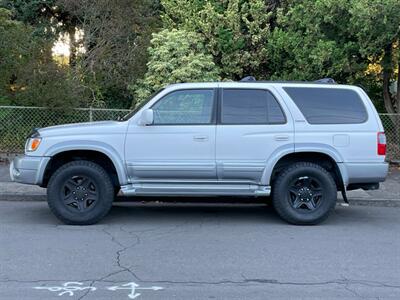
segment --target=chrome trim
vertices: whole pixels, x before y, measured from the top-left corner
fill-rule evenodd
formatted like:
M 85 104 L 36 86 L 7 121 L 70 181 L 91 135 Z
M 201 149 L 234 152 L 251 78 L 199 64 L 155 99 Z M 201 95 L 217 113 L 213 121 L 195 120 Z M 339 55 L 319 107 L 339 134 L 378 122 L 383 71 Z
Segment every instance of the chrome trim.
M 173 184 L 169 183 L 160 183 L 154 182 L 152 183 L 138 183 L 127 185 L 121 187 L 121 193 L 125 196 L 137 196 L 135 195 L 148 196 L 201 196 L 220 195 L 233 196 L 237 195 L 248 196 L 269 196 L 271 192 L 271 188 L 268 186 L 262 186 L 251 184 L 225 184 L 220 183 L 210 184 L 212 183 L 204 184 L 197 184 L 193 183 L 189 184 L 185 183 L 177 183 Z

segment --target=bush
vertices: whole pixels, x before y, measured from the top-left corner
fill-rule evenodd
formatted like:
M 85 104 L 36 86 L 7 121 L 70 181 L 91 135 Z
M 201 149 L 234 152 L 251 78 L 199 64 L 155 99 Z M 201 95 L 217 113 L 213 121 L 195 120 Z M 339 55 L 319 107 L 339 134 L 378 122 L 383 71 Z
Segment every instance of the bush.
M 150 59 L 147 65 L 148 69 L 144 79 L 131 87 L 134 92 L 136 104 L 142 101 L 154 92 L 162 88 L 171 83 L 211 81 L 219 80 L 219 71 L 214 63 L 211 55 L 207 54 L 204 48 L 204 42 L 198 34 L 182 30 L 164 30 L 154 35 L 149 50 Z

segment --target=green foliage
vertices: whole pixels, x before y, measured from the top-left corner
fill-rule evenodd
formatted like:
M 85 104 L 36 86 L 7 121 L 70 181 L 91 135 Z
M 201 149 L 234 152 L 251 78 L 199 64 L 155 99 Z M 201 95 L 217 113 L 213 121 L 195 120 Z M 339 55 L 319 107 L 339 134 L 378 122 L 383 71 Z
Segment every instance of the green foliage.
M 15 94 L 14 92 L 13 103 L 17 105 L 32 106 L 40 106 L 52 108 L 58 108 L 87 107 L 89 96 L 85 90 L 80 84 L 80 82 L 74 79 L 68 69 L 59 66 L 52 62 L 48 62 L 43 64 L 37 64 L 29 69 L 33 73 L 23 73 L 16 81 L 16 85 L 21 88 Z
M 277 19 L 277 25 L 267 44 L 268 52 L 270 60 L 271 78 L 305 80 L 311 80 L 323 77 L 332 77 L 342 83 L 361 84 L 373 98 L 378 107 L 383 107 L 382 102 L 385 92 L 384 86 L 389 84 L 389 78 L 394 75 L 397 62 L 396 53 L 391 57 L 399 38 L 400 30 L 400 2 L 396 0 L 356 0 L 352 1 L 342 0 L 301 0 L 291 2 L 285 9 L 281 9 Z M 374 74 L 366 72 L 371 63 L 381 64 L 383 72 Z M 394 101 L 390 102 L 390 97 L 386 95 L 385 104 L 389 111 L 394 111 Z M 400 51 L 396 50 L 398 57 L 400 56 Z M 381 87 L 377 94 L 377 85 Z M 388 59 L 383 59 L 385 52 Z
M 384 48 L 388 45 L 398 42 L 400 34 L 400 1 L 396 0 L 357 0 L 352 2 L 350 9 L 350 13 L 352 16 L 349 25 L 351 26 L 350 30 L 354 31 L 360 46 L 360 51 L 362 55 L 380 57 Z M 398 49 L 397 57 L 400 57 L 400 50 Z
M 349 25 L 351 18 L 350 10 L 351 2 L 346 0 L 322 0 L 316 1 L 305 0 L 297 1 L 278 14 L 277 25 L 267 45 L 270 61 L 271 78 L 275 78 L 295 80 L 312 80 L 324 77 L 332 77 L 339 81 L 352 82 L 356 73 L 366 69 L 366 61 L 360 58 L 359 49 L 355 36 Z
M 24 64 L 28 58 L 29 38 L 30 30 L 24 26 L 21 22 L 11 20 L 11 11 L 1 8 L 0 9 L 0 61 L 0 93 L 4 98 L 5 90 L 8 88 L 14 74 L 18 70 L 18 66 Z
M 169 29 L 174 28 L 199 33 L 203 39 L 207 51 L 213 55 L 214 63 L 220 68 L 222 77 L 229 79 L 238 79 L 246 75 L 252 74 L 260 78 L 265 77 L 265 70 L 267 67 L 267 52 L 265 46 L 268 40 L 270 33 L 270 21 L 273 14 L 263 0 L 239 1 L 241 0 L 208 1 L 196 0 L 198 1 L 178 0 L 163 0 L 161 2 L 164 8 L 164 12 L 162 16 L 164 27 Z
M 352 29 L 356 34 L 357 40 L 360 46 L 360 53 L 362 56 L 370 59 L 381 66 L 381 71 L 377 74 L 379 83 L 382 87 L 379 97 L 379 101 L 375 101 L 380 107 L 384 106 L 387 113 L 400 113 L 400 79 L 399 75 L 400 63 L 400 1 L 396 0 L 378 0 L 372 1 L 362 0 L 358 0 L 353 3 L 351 9 L 352 19 L 350 23 Z M 397 85 L 397 92 L 393 92 L 389 86 Z M 400 132 L 397 133 L 400 137 Z
M 58 17 L 60 13 L 57 9 L 56 0 L 0 0 L 0 7 L 10 10 L 16 21 L 19 21 L 25 24 L 32 26 L 33 35 L 39 37 L 47 39 L 56 39 L 58 32 L 58 25 Z
M 175 83 L 191 81 L 193 82 L 200 81 L 212 81 L 219 80 L 219 71 L 213 61 L 212 56 L 207 53 L 204 47 L 204 41 L 199 34 L 182 30 L 171 29 L 171 30 L 166 29 L 156 34 L 153 34 L 149 51 L 149 61 L 147 65 L 148 69 L 144 79 L 136 85 L 130 88 L 135 91 L 135 99 L 137 104 L 152 93 L 162 88 L 169 83 Z
M 50 107 L 65 107 L 78 106 L 86 101 L 79 83 L 75 79 L 71 77 L 68 70 L 59 66 L 50 58 L 46 55 L 51 47 L 51 43 L 34 35 L 33 30 L 30 26 L 25 25 L 19 21 L 12 20 L 10 11 L 0 8 L 0 45 L 1 68 L 0 77 L 0 95 L 3 103 L 14 105 L 45 106 Z
M 41 41 L 41 57 L 30 57 L 35 60 L 40 59 L 41 70 L 43 66 L 43 57 L 49 62 L 52 58 L 51 46 L 61 34 L 66 34 L 69 39 L 70 49 L 69 65 L 67 69 L 63 68 L 58 69 L 54 76 L 62 81 L 66 80 L 77 85 L 76 90 L 73 94 L 81 105 L 117 107 L 130 107 L 132 97 L 127 87 L 131 83 L 143 77 L 146 70 L 146 64 L 148 55 L 146 50 L 150 43 L 151 33 L 158 29 L 158 0 L 121 0 L 113 2 L 111 6 L 109 0 L 0 0 L 0 7 L 5 7 L 11 10 L 13 20 L 19 21 L 31 29 L 30 38 Z M 44 68 L 48 71 L 55 71 L 54 67 Z M 82 37 L 76 36 L 77 32 L 84 32 Z M 85 48 L 85 52 L 79 52 L 79 48 Z
M 398 79 L 400 55 L 400 0 L 165 0 L 121 0 L 112 2 L 105 0 L 0 0 L 0 104 L 43 105 L 52 107 L 85 106 L 127 107 L 169 83 L 190 81 L 237 80 L 246 75 L 253 75 L 261 79 L 314 80 L 323 77 L 332 77 L 341 83 L 361 84 L 373 98 L 379 109 L 385 109 L 389 112 L 399 112 L 400 94 L 388 90 Z M 53 62 L 51 49 L 53 44 L 62 32 L 69 35 L 72 53 L 69 65 L 61 67 Z M 80 39 L 74 35 L 79 30 L 84 33 Z

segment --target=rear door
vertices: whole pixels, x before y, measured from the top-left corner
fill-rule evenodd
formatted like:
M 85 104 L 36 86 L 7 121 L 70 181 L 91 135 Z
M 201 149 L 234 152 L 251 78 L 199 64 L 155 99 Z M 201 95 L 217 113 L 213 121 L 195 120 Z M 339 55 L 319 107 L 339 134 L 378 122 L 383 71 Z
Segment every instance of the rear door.
M 216 152 L 217 171 L 218 179 L 222 181 L 243 181 L 256 183 L 260 183 L 264 171 L 268 160 L 278 151 L 286 147 L 294 151 L 293 139 L 294 141 L 293 123 L 289 113 L 281 98 L 276 96 L 273 89 L 243 88 L 222 88 L 219 92 L 219 107 L 217 131 Z

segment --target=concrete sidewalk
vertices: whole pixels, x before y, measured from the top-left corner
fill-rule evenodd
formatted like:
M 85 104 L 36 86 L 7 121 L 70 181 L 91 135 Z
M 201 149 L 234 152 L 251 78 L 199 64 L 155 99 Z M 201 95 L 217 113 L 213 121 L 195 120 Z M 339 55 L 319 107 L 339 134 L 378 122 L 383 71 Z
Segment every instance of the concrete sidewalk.
M 389 207 L 400 207 L 400 166 L 391 166 L 388 178 L 384 183 L 382 183 L 379 190 L 371 191 L 365 191 L 361 190 L 349 191 L 348 194 L 349 201 L 351 205 L 363 205 Z M 11 182 L 9 175 L 8 164 L 0 163 L 0 201 L 46 201 L 46 189 L 40 188 L 41 187 L 27 185 Z M 338 194 L 339 202 L 343 202 L 340 192 Z

